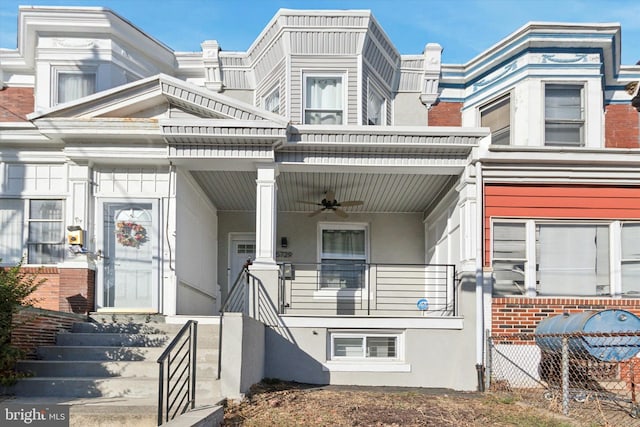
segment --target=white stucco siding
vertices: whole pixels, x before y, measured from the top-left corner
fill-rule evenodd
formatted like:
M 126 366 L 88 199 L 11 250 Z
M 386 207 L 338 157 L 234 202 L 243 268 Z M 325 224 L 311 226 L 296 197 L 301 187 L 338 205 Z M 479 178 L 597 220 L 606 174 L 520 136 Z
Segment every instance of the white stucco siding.
M 215 208 L 190 177 L 179 171 L 176 175 L 176 258 L 177 294 L 177 314 L 188 314 L 211 315 L 216 314 L 218 306 L 217 260 L 218 256 L 217 236 L 217 213 Z

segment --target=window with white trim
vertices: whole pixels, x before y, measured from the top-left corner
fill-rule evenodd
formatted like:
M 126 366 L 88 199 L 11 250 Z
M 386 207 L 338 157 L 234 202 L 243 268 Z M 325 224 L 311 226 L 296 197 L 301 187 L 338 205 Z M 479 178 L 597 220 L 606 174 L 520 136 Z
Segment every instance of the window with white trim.
M 333 332 L 331 335 L 331 352 L 330 356 L 331 360 L 343 360 L 364 359 L 385 360 L 401 360 L 401 333 L 365 333 Z
M 367 102 L 367 118 L 366 125 L 386 125 L 386 99 L 369 83 L 368 87 Z
M 279 89 L 280 88 L 276 87 L 263 98 L 263 108 L 268 111 L 276 114 L 280 114 L 280 106 Z
M 596 222 L 549 221 L 537 220 L 495 220 L 492 226 L 492 265 L 494 272 L 494 296 L 522 295 L 531 296 L 583 296 L 587 297 L 616 295 L 621 293 L 630 294 L 638 287 L 636 277 L 640 260 L 634 259 L 640 252 L 639 230 L 627 223 L 600 221 Z M 619 252 L 611 248 L 622 246 L 622 259 L 612 258 L 612 253 Z M 621 239 L 616 238 L 615 227 L 622 227 Z M 612 263 L 621 264 L 622 268 L 611 268 Z M 621 281 L 622 288 L 612 285 Z M 625 265 L 629 266 L 625 273 Z
M 321 273 L 319 285 L 321 289 L 341 289 L 345 288 L 352 289 L 362 289 L 365 285 L 365 275 L 367 260 L 367 227 L 363 225 L 322 224 L 319 231 Z
M 510 126 L 511 116 L 510 95 L 506 95 L 490 103 L 480 107 L 480 123 L 482 127 L 489 127 L 491 131 L 492 144 L 501 145 L 510 145 Z
M 326 75 L 304 74 L 304 124 L 317 124 L 326 125 L 343 124 L 344 116 L 344 102 L 343 75 Z
M 79 70 L 72 71 L 59 71 L 55 73 L 56 77 L 55 88 L 56 86 L 56 104 L 68 102 L 90 95 L 96 92 L 96 73 Z
M 584 145 L 584 87 L 583 85 L 569 84 L 545 84 L 544 88 L 545 92 L 545 145 L 550 146 L 573 146 L 578 147 Z
M 63 200 L 33 199 L 0 199 L 0 226 L 3 230 L 0 234 L 0 252 L 3 264 L 15 264 L 25 256 L 27 264 L 54 264 L 63 261 L 65 248 L 64 241 L 63 210 Z
M 624 222 L 621 229 L 621 241 L 622 245 L 621 252 L 621 291 L 622 295 L 631 296 L 640 296 L 640 223 Z

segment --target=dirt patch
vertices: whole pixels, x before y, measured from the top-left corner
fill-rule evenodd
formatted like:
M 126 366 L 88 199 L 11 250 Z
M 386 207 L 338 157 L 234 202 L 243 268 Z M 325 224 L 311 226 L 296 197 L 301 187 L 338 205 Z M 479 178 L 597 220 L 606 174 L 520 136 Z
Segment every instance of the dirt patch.
M 512 398 L 495 394 L 461 393 L 441 391 L 436 395 L 426 389 L 394 389 L 376 388 L 322 387 L 286 382 L 271 382 L 254 385 L 246 399 L 239 403 L 230 403 L 225 410 L 224 426 L 403 426 L 462 426 L 505 426 L 556 427 L 578 426 L 578 424 L 521 404 Z

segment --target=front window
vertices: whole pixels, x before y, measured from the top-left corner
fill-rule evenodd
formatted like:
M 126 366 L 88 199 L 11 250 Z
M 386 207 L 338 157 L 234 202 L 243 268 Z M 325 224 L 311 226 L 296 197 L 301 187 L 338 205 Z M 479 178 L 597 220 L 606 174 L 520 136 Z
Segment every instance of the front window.
M 386 124 L 385 115 L 386 117 L 386 102 L 383 96 L 375 89 L 370 84 L 368 93 L 367 114 L 367 125 L 382 125 Z
M 95 93 L 96 89 L 96 73 L 74 72 L 59 72 L 57 75 L 57 103 L 63 103 L 75 100 L 91 94 Z
M 304 124 L 323 124 L 330 125 L 343 123 L 344 104 L 343 81 L 342 76 L 313 76 L 307 75 L 305 78 Z
M 630 223 L 622 223 L 621 238 L 622 242 L 621 257 L 621 266 L 622 278 L 621 283 L 623 295 L 632 296 L 640 296 L 640 223 Z
M 366 248 L 366 234 L 364 228 L 344 229 L 322 228 L 321 233 L 321 265 L 320 288 L 357 289 L 364 287 L 365 271 L 367 261 Z
M 276 114 L 280 114 L 280 103 L 279 92 L 278 88 L 273 89 L 268 95 L 263 98 L 263 108 L 268 111 Z
M 552 146 L 584 146 L 584 128 L 583 85 L 576 85 L 547 84 L 545 87 L 545 145 Z
M 64 254 L 63 200 L 44 200 L 0 199 L 0 225 L 2 229 L 0 236 L 0 256 L 4 264 L 15 264 L 23 258 L 26 243 L 26 259 L 28 264 L 55 264 L 63 260 Z
M 481 126 L 490 128 L 492 135 L 492 144 L 503 145 L 510 145 L 510 119 L 511 113 L 510 100 L 510 96 L 508 95 L 480 108 L 480 118 Z
M 399 334 L 365 334 L 331 333 L 332 346 L 331 359 L 335 360 L 358 359 L 397 360 L 399 357 L 399 342 L 400 338 Z
M 611 288 L 611 249 L 612 241 L 610 237 L 611 223 L 573 223 L 569 222 L 521 221 L 495 221 L 492 228 L 492 263 L 495 281 L 493 291 L 494 296 L 520 295 L 533 296 L 602 296 L 620 292 Z M 629 278 L 633 277 L 635 268 L 632 250 L 629 250 Z M 628 233 L 627 239 L 634 239 L 633 233 L 640 230 L 633 230 Z M 623 254 L 625 253 L 623 232 Z M 624 261 L 623 263 L 623 284 L 624 280 Z

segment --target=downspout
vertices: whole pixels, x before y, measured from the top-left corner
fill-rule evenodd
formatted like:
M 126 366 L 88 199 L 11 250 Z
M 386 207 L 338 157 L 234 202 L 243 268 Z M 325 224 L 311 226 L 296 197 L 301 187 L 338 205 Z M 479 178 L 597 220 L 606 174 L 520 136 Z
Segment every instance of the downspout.
M 484 305 L 483 284 L 484 280 L 483 273 L 483 214 L 484 210 L 483 193 L 482 166 L 481 162 L 477 161 L 475 165 L 476 169 L 476 240 L 476 284 L 475 288 L 476 298 L 476 366 L 478 385 L 478 391 L 484 391 L 484 365 L 483 361 L 484 351 Z

